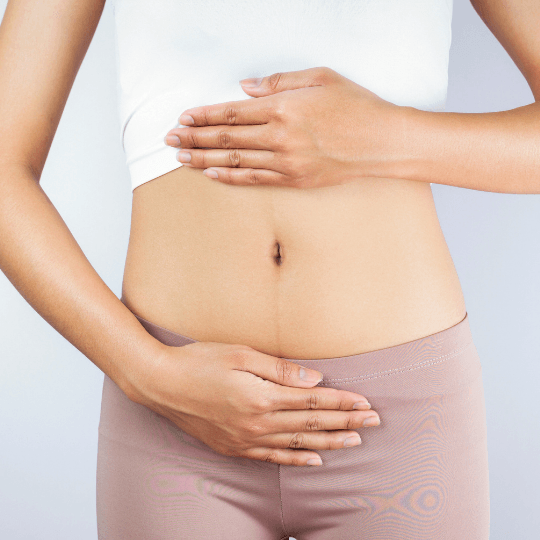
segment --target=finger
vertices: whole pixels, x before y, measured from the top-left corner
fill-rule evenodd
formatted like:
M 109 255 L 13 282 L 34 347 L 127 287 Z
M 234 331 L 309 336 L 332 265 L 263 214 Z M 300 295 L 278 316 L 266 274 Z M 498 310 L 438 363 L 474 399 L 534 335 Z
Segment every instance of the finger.
M 178 120 L 180 124 L 192 126 L 228 125 L 251 124 L 263 124 L 269 122 L 272 117 L 273 105 L 274 101 L 271 95 L 266 99 L 247 99 L 197 107 L 183 111 Z M 193 119 L 193 123 L 190 122 L 189 115 Z
M 226 184 L 239 185 L 280 185 L 290 187 L 300 187 L 299 185 L 295 185 L 288 175 L 274 171 L 264 169 L 252 168 L 239 169 L 233 168 L 213 167 L 202 172 L 207 176 Z
M 321 465 L 322 461 L 320 457 L 317 453 L 304 450 L 296 450 L 273 448 L 262 448 L 254 448 L 246 450 L 243 456 L 257 460 L 284 465 L 290 465 L 301 466 L 312 465 L 307 461 L 311 460 L 315 460 L 317 465 Z
M 248 148 L 258 150 L 272 150 L 273 146 L 268 136 L 268 128 L 264 126 L 237 126 L 233 127 L 225 126 L 207 126 L 209 127 L 191 128 L 175 128 L 167 133 L 167 137 L 170 135 L 176 135 L 180 140 L 180 142 L 170 146 L 180 148 Z
M 378 414 L 374 411 L 348 411 L 320 410 L 318 411 L 277 411 L 264 414 L 259 421 L 260 428 L 263 435 L 278 433 L 284 433 L 303 432 L 327 430 L 353 430 L 366 427 L 373 427 L 364 425 L 364 422 L 369 418 L 373 417 L 377 418 L 379 425 L 380 421 Z
M 265 401 L 271 401 L 272 393 L 281 386 L 307 388 L 313 387 L 323 379 L 323 374 L 319 371 L 308 368 L 283 358 L 266 354 L 246 346 L 243 350 L 243 354 L 235 354 L 230 357 L 231 369 L 250 373 L 264 380 L 262 383 L 268 386 L 268 391 L 265 396 Z
M 244 91 L 260 96 L 291 90 L 313 86 L 323 86 L 340 77 L 338 73 L 327 67 L 315 67 L 296 71 L 275 73 L 266 77 L 258 79 L 247 79 L 240 82 Z M 248 86 L 244 83 L 254 82 L 254 86 Z
M 181 149 L 177 154 L 177 160 L 184 164 L 197 168 L 219 167 L 236 168 L 260 168 L 269 169 L 280 172 L 285 172 L 275 168 L 279 166 L 279 162 L 274 152 L 263 150 L 237 149 L 213 149 L 209 150 L 193 149 Z
M 277 433 L 256 438 L 256 443 L 266 447 L 277 448 L 309 449 L 314 450 L 332 450 L 344 448 L 361 444 L 361 436 L 355 431 L 350 430 L 326 431 L 322 431 L 311 432 Z
M 316 387 L 309 389 L 296 388 L 292 387 L 277 386 L 270 389 L 272 393 L 271 411 L 292 409 L 296 410 L 307 409 L 332 410 L 343 410 L 347 411 L 355 409 L 368 410 L 371 406 L 365 396 L 354 392 L 334 388 Z

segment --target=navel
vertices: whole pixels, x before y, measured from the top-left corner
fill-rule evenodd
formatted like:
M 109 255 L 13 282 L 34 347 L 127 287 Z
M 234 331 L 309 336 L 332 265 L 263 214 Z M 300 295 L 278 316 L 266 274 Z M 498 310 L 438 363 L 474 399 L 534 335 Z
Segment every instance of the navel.
M 283 257 L 282 252 L 283 250 L 281 245 L 277 240 L 274 244 L 273 253 L 273 259 L 276 265 L 279 266 L 281 265 L 283 261 Z

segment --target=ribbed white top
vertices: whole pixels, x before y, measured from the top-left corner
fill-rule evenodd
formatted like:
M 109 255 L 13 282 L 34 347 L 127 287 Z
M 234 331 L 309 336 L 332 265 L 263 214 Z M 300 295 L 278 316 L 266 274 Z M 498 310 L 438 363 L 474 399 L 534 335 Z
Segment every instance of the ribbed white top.
M 452 0 L 143 0 L 114 0 L 119 115 L 122 141 L 133 189 L 182 165 L 176 159 L 177 149 L 165 145 L 164 138 L 169 129 L 179 127 L 178 118 L 183 110 L 198 106 L 252 98 L 242 90 L 238 80 L 326 65 L 394 104 L 441 112 L 446 104 L 449 52 L 451 41 Z

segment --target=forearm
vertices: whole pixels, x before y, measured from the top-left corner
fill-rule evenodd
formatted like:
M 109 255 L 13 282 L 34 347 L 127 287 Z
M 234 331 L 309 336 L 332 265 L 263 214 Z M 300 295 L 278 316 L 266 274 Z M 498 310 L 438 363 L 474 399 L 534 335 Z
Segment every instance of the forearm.
M 531 104 L 502 112 L 477 113 L 431 112 L 408 107 L 402 108 L 403 118 L 399 150 L 394 161 L 386 163 L 373 176 L 397 178 L 441 184 L 491 192 L 540 194 L 540 100 Z
M 0 166 L 0 269 L 31 306 L 52 326 L 124 390 L 129 390 L 129 366 L 148 362 L 162 350 L 162 344 L 147 333 L 136 318 L 108 287 L 95 271 L 54 206 L 30 171 L 22 165 Z

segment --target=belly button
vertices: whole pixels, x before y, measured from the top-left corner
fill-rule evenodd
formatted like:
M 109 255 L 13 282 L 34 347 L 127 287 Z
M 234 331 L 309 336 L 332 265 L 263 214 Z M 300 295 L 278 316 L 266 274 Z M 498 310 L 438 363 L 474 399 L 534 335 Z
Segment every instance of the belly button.
M 274 247 L 273 254 L 273 258 L 276 264 L 279 266 L 281 265 L 283 261 L 282 254 L 282 248 L 279 242 L 275 242 Z

